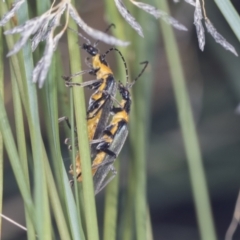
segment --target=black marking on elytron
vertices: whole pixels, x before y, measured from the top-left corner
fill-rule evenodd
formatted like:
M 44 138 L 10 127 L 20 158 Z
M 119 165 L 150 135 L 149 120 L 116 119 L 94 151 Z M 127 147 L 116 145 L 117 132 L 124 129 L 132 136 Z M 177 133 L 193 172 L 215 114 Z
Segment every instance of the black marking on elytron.
M 111 98 L 111 96 L 115 96 L 117 91 L 117 84 L 113 76 L 114 75 L 109 75 L 107 78 L 106 88 L 104 89 L 105 93 L 104 92 L 103 96 L 106 97 L 105 101 L 103 105 L 99 110 L 101 109 L 102 110 L 101 117 L 100 117 L 94 134 L 93 139 L 99 139 L 102 137 L 104 129 L 106 128 L 110 114 L 108 113 L 110 113 L 113 106 L 113 101 Z M 96 148 L 97 144 L 92 144 L 91 147 L 91 158 L 94 159 L 97 153 L 98 152 Z
M 94 101 L 93 101 L 91 105 L 90 104 L 87 111 L 87 118 L 88 120 L 94 118 L 99 111 L 100 111 L 104 105 L 105 101 L 104 100 L 108 97 L 106 96 L 105 98 L 105 95 L 102 95 L 102 97 Z M 91 113 L 96 110 L 97 108 L 97 111 L 90 117 L 89 115 L 88 117 L 89 113 Z M 100 107 L 101 105 L 102 107 Z
M 116 154 L 108 148 L 110 147 L 111 143 L 107 142 L 102 142 L 98 144 L 97 149 L 98 150 L 101 152 L 104 152 L 109 155 L 115 158 L 116 158 Z
M 120 121 L 119 120 L 117 130 L 114 135 L 113 137 L 115 138 L 116 136 L 119 132 L 119 130 L 120 132 L 122 128 L 126 125 L 127 125 L 127 123 L 124 119 Z
M 114 84 L 115 80 L 113 76 L 111 75 L 109 75 L 106 80 L 106 85 L 102 93 L 102 95 L 99 99 L 95 100 L 94 100 L 90 98 L 88 110 L 87 111 L 87 115 L 89 115 L 92 112 L 96 109 L 98 109 L 93 116 L 89 117 L 89 116 L 86 118 L 89 119 L 94 118 L 99 111 L 101 110 L 105 111 L 105 107 L 104 106 L 110 102 L 112 102 L 111 97 L 111 95 L 115 95 L 116 90 L 115 89 L 117 88 L 113 88 L 112 85 Z M 112 103 L 111 106 L 113 105 Z M 114 93 L 113 91 L 114 89 Z M 102 107 L 99 107 L 100 106 Z

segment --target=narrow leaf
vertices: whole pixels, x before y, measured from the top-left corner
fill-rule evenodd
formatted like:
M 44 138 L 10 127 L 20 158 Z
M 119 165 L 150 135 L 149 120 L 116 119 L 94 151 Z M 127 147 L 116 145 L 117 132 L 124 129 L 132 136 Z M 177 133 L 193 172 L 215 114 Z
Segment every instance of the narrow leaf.
M 225 18 L 235 35 L 240 42 L 240 17 L 237 11 L 230 0 L 215 0 L 215 2 L 221 12 Z
M 2 212 L 3 194 L 3 169 L 4 165 L 3 146 L 3 138 L 1 132 L 0 135 L 0 212 Z M 2 43 L 0 46 L 0 94 L 3 99 L 4 99 L 4 72 L 3 49 L 4 47 Z M 0 40 L 1 44 L 3 40 L 3 36 L 2 29 L 0 29 Z M 2 226 L 2 219 L 0 219 L 0 238 L 1 240 Z

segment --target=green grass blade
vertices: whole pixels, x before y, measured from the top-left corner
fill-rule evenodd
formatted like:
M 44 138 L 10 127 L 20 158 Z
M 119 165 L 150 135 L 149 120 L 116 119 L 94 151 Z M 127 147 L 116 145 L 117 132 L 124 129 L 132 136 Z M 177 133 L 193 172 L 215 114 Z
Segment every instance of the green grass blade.
M 225 18 L 228 23 L 238 39 L 240 42 L 240 17 L 236 10 L 232 4 L 230 0 L 215 0 L 215 2 Z
M 58 87 L 58 102 L 60 115 L 58 116 L 68 116 L 70 115 L 69 104 L 69 95 L 67 94 L 66 87 L 62 78 L 62 74 L 63 76 L 62 67 L 61 70 L 57 69 L 56 74 L 57 83 Z M 56 65 L 59 66 L 63 66 L 60 64 L 64 64 L 66 63 L 61 61 L 62 59 L 61 55 L 59 51 L 57 51 L 56 54 Z M 65 132 L 69 133 L 70 132 L 68 127 L 65 123 L 64 126 Z
M 1 42 L 0 47 L 0 94 L 2 98 L 3 100 L 4 98 L 4 89 L 3 91 L 4 85 L 4 76 L 3 53 L 3 38 L 2 27 L 0 30 L 0 44 Z M 2 212 L 3 196 L 3 140 L 1 132 L 0 134 L 0 212 Z M 0 238 L 1 240 L 2 226 L 2 218 L 0 218 Z
M 26 140 L 24 128 L 23 115 L 21 101 L 15 76 L 11 66 L 11 74 L 12 90 L 14 113 L 16 128 L 17 143 L 19 154 L 19 156 L 21 160 L 21 164 L 23 168 L 24 174 L 26 176 L 27 184 L 30 191 L 30 184 L 29 175 L 28 162 L 27 153 Z M 28 231 L 27 232 L 28 239 L 35 239 L 35 232 L 33 223 L 26 209 L 25 207 L 25 209 L 26 223 Z
M 69 230 L 66 223 L 67 218 L 66 215 L 67 211 L 65 206 L 68 205 L 67 199 L 66 194 L 64 183 L 64 177 L 66 177 L 66 172 L 62 160 L 59 143 L 59 137 L 57 117 L 58 115 L 57 96 L 56 87 L 55 68 L 52 67 L 49 72 L 49 76 L 43 88 L 42 101 L 44 104 L 44 108 L 47 114 L 45 114 L 45 119 L 47 130 L 47 134 L 49 143 L 48 145 L 50 149 L 53 164 L 58 191 L 57 193 L 56 185 L 54 181 L 50 167 L 46 160 L 47 168 L 47 177 L 48 191 L 51 203 L 60 235 L 64 239 L 70 239 Z
M 153 236 L 152 227 L 149 208 L 148 206 L 147 211 L 147 235 L 146 239 L 149 240 L 153 240 L 154 239 Z
M 114 240 L 116 239 L 117 229 L 117 221 L 118 201 L 118 190 L 119 178 L 119 174 L 117 174 L 113 180 L 107 185 L 105 192 L 104 221 L 104 226 L 103 239 L 106 240 Z M 115 165 L 115 168 L 118 172 L 119 166 L 119 159 L 117 159 L 114 165 Z
M 24 93 L 25 89 L 24 88 L 24 84 L 23 80 L 24 76 L 24 72 L 22 69 L 23 66 L 20 64 L 23 62 L 21 56 L 21 54 L 18 54 L 14 55 L 9 58 L 13 67 L 13 70 L 16 76 L 17 76 L 16 80 L 17 79 L 21 95 L 21 98 L 23 102 L 25 109 L 28 115 L 29 109 L 27 106 L 28 99 L 28 95 Z M 16 41 L 16 37 L 11 35 L 8 36 L 4 38 L 6 38 L 7 45 L 9 50 L 13 48 L 14 44 Z M 1 1 L 0 2 L 0 16 L 2 17 L 8 10 L 6 6 L 6 4 Z M 9 29 L 13 27 L 14 26 L 9 23 L 7 23 L 4 27 L 3 29 L 4 31 Z
M 42 99 L 44 104 L 44 108 L 47 112 L 46 117 L 46 122 L 47 132 L 51 154 L 53 161 L 53 171 L 54 171 L 58 189 L 58 194 L 56 190 L 56 186 L 52 180 L 47 179 L 48 183 L 49 193 L 51 202 L 56 220 L 57 225 L 62 239 L 70 239 L 69 230 L 66 224 L 66 220 L 67 220 L 72 230 L 72 235 L 74 239 L 81 239 L 79 233 L 79 228 L 82 229 L 79 223 L 71 212 L 76 213 L 75 205 L 73 201 L 73 197 L 71 192 L 69 192 L 69 184 L 66 184 L 67 180 L 65 168 L 62 160 L 59 142 L 58 112 L 57 89 L 59 79 L 63 83 L 60 78 L 57 77 L 61 75 L 58 69 L 62 69 L 61 62 L 56 60 L 56 53 L 52 60 L 52 65 L 49 72 L 48 77 L 45 83 L 43 88 Z M 38 3 L 38 15 L 47 10 L 50 6 L 49 1 L 42 1 Z M 59 193 L 62 205 L 60 203 L 58 196 Z M 50 177 L 50 169 L 48 166 L 48 172 Z M 53 186 L 55 190 L 53 194 Z M 69 214 L 69 208 L 71 209 Z M 65 215 L 63 220 L 63 214 Z M 70 216 L 70 219 L 67 217 Z
M 132 63 L 132 67 L 134 70 L 134 78 L 139 73 L 142 67 L 139 62 L 148 61 L 149 65 L 141 77 L 133 88 L 133 110 L 131 116 L 131 124 L 130 133 L 131 147 L 133 159 L 133 175 L 135 175 L 135 199 L 134 204 L 135 210 L 136 239 L 146 239 L 149 232 L 149 213 L 147 208 L 148 204 L 147 195 L 147 165 L 152 163 L 145 161 L 151 159 L 148 155 L 149 143 L 151 139 L 149 133 L 151 118 L 151 105 L 153 85 L 154 74 L 152 70 L 152 66 L 156 59 L 155 48 L 149 46 L 156 46 L 158 39 L 158 28 L 154 18 L 150 15 L 132 6 L 135 10 L 137 19 L 143 28 L 144 29 L 145 39 L 140 38 L 136 34 L 133 40 L 137 44 L 134 44 L 134 51 L 136 54 L 136 59 Z M 154 1 L 150 1 L 151 4 Z
M 152 81 L 153 75 L 147 68 L 143 75 L 133 87 L 133 105 L 131 114 L 130 129 L 130 139 L 131 155 L 133 163 L 132 168 L 132 174 L 129 180 L 133 182 L 134 186 L 130 195 L 133 199 L 134 215 L 134 220 L 136 232 L 136 239 L 140 240 L 146 239 L 147 233 L 147 214 L 146 210 L 147 206 L 146 187 L 146 178 L 147 170 L 146 161 L 148 145 L 148 137 L 150 105 L 150 101 Z M 133 79 L 139 73 L 142 67 L 139 63 L 140 62 L 148 60 L 151 66 L 151 61 L 153 58 L 147 48 L 145 41 L 134 34 L 135 38 L 133 39 L 134 45 L 134 51 L 136 55 L 135 62 L 134 60 L 131 64 L 134 71 Z M 143 27 L 146 22 L 150 23 L 149 16 L 144 15 L 144 12 L 139 12 L 138 17 L 139 22 Z M 152 38 L 147 39 L 149 45 L 155 45 L 153 40 L 155 35 L 153 32 Z
M 104 219 L 104 226 L 103 239 L 115 239 L 118 231 L 120 235 L 120 239 L 131 239 L 133 228 L 132 224 L 133 214 L 132 207 L 133 209 L 132 199 L 126 205 L 124 204 L 124 212 L 123 216 L 120 215 L 120 230 L 115 227 L 119 226 L 117 223 L 118 215 L 118 203 L 119 179 L 121 160 L 121 154 L 115 164 L 117 165 L 118 173 L 114 180 L 106 187 L 105 196 Z M 109 0 L 105 0 L 105 16 L 109 24 L 113 23 L 117 27 L 112 29 L 112 33 L 116 38 L 120 39 L 124 39 L 128 41 L 132 39 L 126 38 L 126 32 L 129 28 L 124 21 L 118 11 L 115 5 L 114 1 Z M 126 80 L 125 68 L 121 58 L 117 53 L 114 54 L 117 61 L 117 68 L 116 74 L 114 73 L 115 78 L 125 84 Z M 119 47 L 118 48 L 124 56 L 126 63 L 128 59 L 127 59 L 129 48 Z
M 82 88 L 73 88 L 74 98 L 74 103 L 76 120 L 78 139 L 81 161 L 83 180 L 83 191 L 84 203 L 85 215 L 87 231 L 87 239 L 96 240 L 100 239 L 99 238 L 96 211 L 95 199 L 93 187 L 93 182 L 91 168 L 90 152 L 89 145 L 87 128 L 86 117 L 86 110 L 85 105 L 84 92 Z M 72 32 L 68 32 L 68 43 L 70 60 L 70 64 L 71 72 L 74 73 L 81 69 L 81 64 L 80 53 L 76 49 L 77 44 L 76 43 L 78 39 L 77 35 L 73 34 Z M 76 24 L 70 21 L 69 26 L 74 29 L 77 30 Z M 80 77 L 76 77 L 74 81 L 78 82 L 82 81 Z M 74 4 L 74 1 L 71 3 Z
M 145 115 L 146 114 L 143 102 L 137 101 L 142 97 L 141 94 L 144 90 L 144 86 L 148 82 L 144 80 L 144 85 L 140 84 L 135 86 L 134 90 L 134 108 L 131 116 L 135 115 L 133 119 L 132 117 L 130 137 L 133 161 L 132 175 L 134 175 L 129 177 L 134 178 L 134 187 L 131 196 L 134 192 L 134 199 L 133 197 L 134 202 L 133 206 L 134 206 L 135 223 L 136 229 L 136 237 L 138 240 L 142 239 L 146 239 L 146 205 L 147 207 L 146 198 L 146 161 L 145 163 L 146 157 L 146 129 L 145 127 L 146 121 L 144 121 Z M 147 77 L 145 73 L 145 77 Z
M 81 216 L 84 216 L 84 210 L 83 206 L 82 208 L 80 207 L 84 204 L 80 205 L 80 194 L 82 194 L 82 191 L 79 191 L 79 185 L 77 181 L 77 178 L 74 178 L 74 192 L 75 196 L 76 208 L 79 210 L 77 211 L 76 211 L 79 222 L 80 222 L 84 223 L 82 224 L 80 229 L 82 237 L 82 238 L 86 238 L 85 237 L 83 230 L 84 224 L 86 223 L 84 217 L 81 218 Z M 71 130 L 71 137 L 72 143 L 71 141 L 72 147 L 72 151 L 71 157 L 73 169 L 74 172 L 76 172 L 76 163 L 75 159 L 76 153 L 76 147 L 75 138 L 76 136 L 74 127 L 72 127 Z M 75 125 L 74 118 L 74 106 L 73 91 L 74 90 L 70 89 L 70 118 L 71 126 L 73 126 Z
M 177 45 L 172 28 L 166 24 L 160 21 L 166 51 L 171 74 L 176 101 L 178 111 L 179 119 L 184 141 L 187 158 L 189 169 L 191 182 L 197 216 L 201 237 L 201 239 L 206 239 L 213 240 L 217 239 L 215 231 L 210 203 L 207 186 L 205 173 L 197 135 L 190 103 L 180 58 L 178 51 Z M 164 11 L 169 12 L 167 0 L 155 1 L 158 7 Z
M 58 184 L 57 188 L 58 188 L 61 201 L 63 201 L 64 197 L 63 179 L 61 174 L 62 172 L 62 163 L 60 147 L 59 142 L 59 137 L 58 114 L 57 91 L 57 83 L 55 73 L 56 68 L 55 63 L 55 59 L 53 58 L 51 67 L 48 74 L 48 77 L 40 94 L 42 105 L 43 103 L 43 108 L 45 112 L 44 119 L 48 140 L 48 147 L 50 150 L 52 161 L 53 166 L 53 170 L 56 181 Z
M 4 132 L 5 136 L 5 141 L 4 139 L 5 144 L 13 169 L 21 193 L 24 200 L 25 208 L 27 208 L 29 215 L 34 223 L 35 228 L 36 226 L 36 222 L 34 217 L 35 215 L 35 210 L 31 199 L 31 195 L 28 186 L 26 178 L 25 180 L 25 175 L 22 171 L 21 165 L 19 161 L 19 157 L 16 148 L 11 131 L 9 124 L 6 119 L 7 119 L 6 113 L 4 108 L 1 112 L 2 114 L 2 135 Z M 27 105 L 28 97 L 25 93 L 23 89 L 22 81 L 23 74 L 21 71 L 22 68 L 19 63 L 24 61 L 19 61 L 20 54 L 11 57 L 10 59 L 14 70 L 15 76 L 18 76 L 17 79 L 19 81 L 22 94 L 22 102 L 23 100 L 25 106 Z M 14 38 L 15 37 L 11 36 L 7 38 L 6 37 L 7 44 L 10 50 L 13 47 L 14 43 Z M 7 12 L 7 8 L 5 3 L 0 2 L 0 15 L 3 16 L 3 14 Z M 5 30 L 10 28 L 10 24 L 8 23 L 4 29 Z M 4 124 L 7 124 L 6 129 L 4 125 Z
M 147 145 L 148 120 L 147 120 L 150 110 L 150 101 L 151 77 L 152 76 L 143 74 L 146 81 L 140 80 L 133 88 L 134 95 L 133 98 L 133 106 L 131 111 L 129 136 L 131 144 L 131 148 L 134 153 L 134 158 L 132 155 L 128 168 L 129 176 L 123 215 L 121 217 L 120 229 L 119 233 L 121 239 L 130 240 L 135 234 L 135 228 L 137 233 L 137 239 L 146 239 L 146 228 L 147 224 L 146 219 L 146 172 L 145 161 Z M 115 6 L 113 1 L 105 0 L 108 20 L 116 24 L 116 29 L 112 32 L 120 39 L 127 35 L 129 40 L 132 44 L 130 48 L 121 49 L 125 57 L 134 55 L 134 59 L 130 56 L 128 60 L 134 70 L 134 76 L 138 74 L 140 68 L 138 63 L 145 60 L 150 60 L 149 55 L 149 51 L 147 48 L 146 44 L 122 19 Z M 124 82 L 125 80 L 125 73 L 122 64 L 121 59 L 118 60 L 118 69 L 121 70 L 121 75 L 118 79 Z M 148 20 L 148 16 L 143 14 L 141 15 L 145 17 L 138 17 L 137 21 L 141 20 L 142 27 Z M 131 13 L 134 12 L 131 6 L 127 6 Z M 153 40 L 156 35 L 152 33 L 151 45 Z M 144 97 L 144 103 L 142 100 Z
M 77 216 L 76 215 L 78 212 L 75 205 L 73 197 L 66 174 L 66 171 L 60 154 L 59 137 L 57 118 L 57 105 L 56 86 L 57 86 L 55 74 L 52 67 L 49 73 L 48 82 L 45 83 L 44 90 L 44 95 L 45 108 L 49 113 L 47 115 L 46 122 L 49 124 L 48 129 L 49 147 L 50 145 L 51 152 L 53 159 L 53 163 L 56 179 L 58 186 L 59 194 L 62 195 L 62 202 L 64 199 L 65 203 L 61 205 L 53 178 L 50 179 L 51 174 L 50 170 L 50 166 L 48 166 L 48 180 L 47 178 L 51 205 L 52 205 L 58 228 L 62 239 L 70 239 L 69 233 L 69 229 L 67 227 L 65 219 L 68 220 L 70 227 L 72 233 L 73 239 L 85 239 L 81 235 L 82 228 Z M 64 206 L 64 209 L 61 208 Z
M 69 183 L 66 173 L 64 178 L 65 188 L 65 192 L 66 192 L 68 204 L 67 207 L 69 217 L 69 221 L 70 227 L 72 233 L 73 239 L 77 239 L 84 240 L 85 238 L 82 227 L 82 223 L 80 222 L 79 213 L 79 209 L 76 208 L 76 203 L 75 203 L 71 189 L 69 185 Z
M 60 200 L 58 196 L 57 189 L 52 174 L 48 160 L 46 154 L 44 159 L 46 168 L 45 170 L 48 177 L 47 178 L 48 192 L 51 204 L 53 209 L 53 213 L 55 217 L 57 226 L 58 228 L 61 239 L 71 239 L 66 221 L 67 218 L 66 215 L 64 215 Z M 63 182 L 69 182 L 65 179 L 67 178 L 65 173 L 63 170 L 62 176 L 63 174 L 64 178 Z M 71 196 L 72 194 L 68 192 L 65 193 L 68 194 L 69 194 L 69 198 L 72 199 Z M 82 239 L 80 238 L 72 238 L 75 239 Z M 75 237 L 76 237 L 76 235 L 72 235 Z
M 47 192 L 46 176 L 44 171 L 43 156 L 43 152 L 41 147 L 41 142 L 42 140 L 40 126 L 38 110 L 38 104 L 36 90 L 36 86 L 31 81 L 32 77 L 33 65 L 32 54 L 30 45 L 29 43 L 24 46 L 23 51 L 23 61 L 26 77 L 26 85 L 25 94 L 27 94 L 29 98 L 28 107 L 29 105 L 29 111 L 27 115 L 29 125 L 32 147 L 34 163 L 34 187 L 35 191 L 34 193 L 36 210 L 37 224 L 37 234 L 39 238 L 44 240 L 51 239 L 51 224 L 49 204 Z M 20 24 L 28 20 L 28 16 L 27 3 L 24 3 L 18 13 L 19 22 Z
M 27 182 L 27 180 L 20 162 L 19 156 L 17 150 L 12 133 L 7 116 L 4 105 L 2 97 L 0 97 L 0 126 L 1 132 L 6 150 L 9 157 L 10 162 L 16 179 L 25 205 L 30 217 L 34 220 L 35 213 L 31 195 L 29 189 Z

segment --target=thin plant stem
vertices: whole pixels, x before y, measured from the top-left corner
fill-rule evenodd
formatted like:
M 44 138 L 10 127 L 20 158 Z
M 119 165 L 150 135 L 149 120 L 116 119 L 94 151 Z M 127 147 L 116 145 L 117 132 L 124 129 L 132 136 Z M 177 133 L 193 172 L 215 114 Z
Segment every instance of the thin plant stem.
M 119 176 L 121 156 L 116 161 L 115 166 L 118 173 L 114 180 L 106 187 L 105 197 L 104 218 L 104 226 L 103 239 L 116 239 L 117 232 L 118 206 L 118 202 L 119 180 Z M 122 40 L 125 34 L 125 30 L 124 23 L 120 20 L 121 17 L 117 11 L 115 6 L 114 1 L 105 0 L 105 11 L 107 19 L 109 24 L 113 23 L 116 24 L 116 28 L 112 29 L 113 35 Z M 117 65 L 117 70 L 115 76 L 116 80 L 119 79 L 122 83 L 126 84 L 126 79 L 124 66 L 121 58 L 116 53 Z M 119 48 L 124 57 L 126 55 L 127 48 Z
M 0 134 L 0 212 L 2 212 L 3 194 L 3 140 L 1 132 Z M 4 75 L 3 58 L 3 44 L 0 44 L 0 94 L 3 99 L 4 99 Z M 2 29 L 0 29 L 0 43 L 3 43 L 3 36 Z M 2 218 L 0 218 L 0 238 L 1 240 L 2 226 Z
M 133 238 L 135 229 L 137 239 L 146 239 L 146 169 L 145 160 L 148 140 L 146 138 L 148 130 L 148 123 L 149 109 L 150 102 L 149 100 L 151 84 L 151 76 L 143 76 L 148 79 L 144 82 L 138 82 L 133 88 L 133 103 L 130 120 L 130 143 L 133 154 L 130 158 L 130 162 L 128 166 L 128 171 L 129 175 L 127 183 L 126 200 L 124 204 L 124 210 L 121 217 L 119 234 L 121 239 L 131 240 Z M 148 60 L 147 48 L 136 33 L 124 23 L 122 18 L 114 5 L 113 1 L 106 1 L 106 5 L 108 20 L 116 24 L 116 28 L 113 32 L 117 37 L 122 39 L 124 36 L 128 36 L 127 40 L 133 43 L 130 48 L 126 48 L 122 50 L 124 55 L 130 63 L 136 74 L 139 70 L 138 61 Z M 124 73 L 122 70 L 120 80 L 124 82 Z M 128 8 L 132 14 L 134 12 L 130 5 Z M 118 63 L 118 69 L 120 69 L 120 63 Z
M 23 76 L 22 82 L 18 81 L 18 85 L 24 85 L 24 94 L 20 90 L 21 98 L 23 94 L 28 96 L 29 101 L 26 104 L 25 108 L 29 108 L 26 112 L 29 125 L 30 135 L 31 142 L 34 162 L 34 193 L 35 205 L 37 221 L 36 220 L 37 228 L 37 234 L 40 239 L 51 239 L 51 220 L 50 215 L 49 202 L 47 192 L 46 176 L 44 171 L 43 154 L 41 146 L 41 139 L 42 141 L 41 132 L 39 119 L 38 108 L 38 103 L 37 98 L 36 89 L 35 85 L 31 82 L 33 67 L 32 51 L 29 43 L 24 46 L 22 51 L 23 61 L 21 64 L 23 65 L 23 69 L 21 69 L 21 73 Z M 21 7 L 21 11 L 18 11 L 17 16 L 20 24 L 24 22 L 28 19 L 28 12 L 27 3 L 25 2 Z
M 118 207 L 118 190 L 119 178 L 119 174 L 117 174 L 114 179 L 110 182 L 106 188 L 105 202 L 104 207 L 104 224 L 103 239 L 106 240 L 114 240 L 116 239 L 117 229 L 117 217 L 118 211 L 117 213 Z M 119 162 L 117 159 L 115 163 L 115 168 L 118 169 Z
M 85 214 L 87 233 L 87 239 L 98 240 L 99 238 L 96 210 L 94 191 L 92 175 L 91 166 L 90 149 L 89 145 L 87 128 L 86 115 L 85 101 L 84 96 L 84 92 L 82 88 L 74 88 L 73 91 L 74 99 L 74 103 L 76 122 L 77 127 L 78 141 L 80 153 L 82 171 L 83 181 L 82 183 L 83 187 L 83 192 L 84 202 Z M 78 72 L 81 68 L 81 64 L 80 53 L 76 51 L 77 45 L 77 35 L 75 35 L 71 32 L 68 32 L 68 42 L 70 61 L 70 67 L 72 73 Z M 75 30 L 77 30 L 76 24 L 70 21 L 69 26 Z M 76 78 L 76 82 L 81 82 L 82 78 L 80 76 Z M 71 2 L 74 4 L 74 1 Z
M 48 140 L 48 147 L 50 150 L 52 160 L 54 176 L 56 180 L 60 199 L 63 204 L 65 194 L 64 189 L 63 176 L 59 173 L 62 173 L 61 154 L 59 140 L 58 115 L 57 87 L 57 83 L 56 72 L 59 72 L 55 69 L 61 69 L 61 67 L 56 65 L 56 59 L 55 54 L 52 58 L 51 66 L 48 74 L 48 78 L 43 87 L 43 90 L 40 91 L 40 97 L 43 108 L 45 112 L 44 119 Z M 40 15 L 48 9 L 49 9 L 51 5 L 49 0 L 42 1 L 38 1 L 36 6 L 37 10 L 37 14 Z M 42 55 L 42 50 L 41 53 Z
M 175 37 L 172 28 L 160 21 L 160 25 L 162 30 L 164 42 L 171 74 L 174 92 L 178 111 L 179 119 L 185 147 L 189 169 L 190 176 L 193 194 L 197 217 L 201 238 L 202 239 L 216 240 L 217 239 L 214 226 L 210 202 L 206 179 L 199 143 L 190 103 L 189 97 L 186 86 L 183 71 Z M 169 12 L 168 4 L 166 0 L 161 1 L 155 1 L 159 8 L 167 12 Z
M 217 5 L 219 9 L 222 13 L 228 23 L 235 34 L 235 35 L 238 39 L 240 42 L 240 17 L 230 0 L 215 0 L 215 2 Z
M 130 203 L 127 205 L 124 204 L 124 212 L 127 216 L 125 218 L 120 215 L 122 222 L 119 229 L 116 228 L 117 224 L 117 219 L 118 193 L 119 183 L 118 185 L 119 180 L 117 175 L 111 184 L 106 188 L 105 202 L 104 215 L 104 234 L 103 232 L 104 239 L 115 239 L 118 231 L 121 239 L 125 239 L 127 240 L 126 235 L 127 234 L 131 235 L 133 228 L 131 228 L 132 220 L 133 212 L 126 206 L 134 206 Z M 117 26 L 112 31 L 113 35 L 120 39 L 124 39 L 124 36 L 126 36 L 126 25 L 123 21 L 122 18 L 116 8 L 114 1 L 109 0 L 105 0 L 105 14 L 109 24 L 113 23 Z M 121 58 L 116 54 L 117 64 L 117 70 L 115 75 L 116 79 L 119 79 L 122 83 L 126 84 L 126 79 L 124 66 Z M 128 49 L 126 48 L 119 48 L 123 55 L 126 59 L 125 60 L 129 60 L 126 58 Z M 116 168 L 119 173 L 121 162 L 121 156 L 116 160 L 117 166 Z M 111 222 L 110 226 L 109 224 L 110 220 Z M 111 204 L 109 203 L 111 199 Z M 127 41 L 130 39 L 126 39 Z
M 4 106 L 2 97 L 0 95 L 0 128 L 5 148 L 8 154 L 9 159 L 12 166 L 13 171 L 19 187 L 21 195 L 22 195 L 24 203 L 31 219 L 34 223 L 35 225 L 34 216 L 35 210 L 33 204 L 32 198 L 30 193 L 25 175 L 22 168 L 17 150 L 12 133 Z
M 146 192 L 147 170 L 147 153 L 149 141 L 149 130 L 151 102 L 151 93 L 153 76 L 151 71 L 149 71 L 154 56 L 149 46 L 155 46 L 157 30 L 153 24 L 151 30 L 147 30 L 146 39 L 141 38 L 133 32 L 131 40 L 134 43 L 132 47 L 134 58 L 130 63 L 133 70 L 132 77 L 133 79 L 140 71 L 142 67 L 139 63 L 143 61 L 149 61 L 149 66 L 141 77 L 132 88 L 132 100 L 133 104 L 130 117 L 130 139 L 131 155 L 130 161 L 132 161 L 129 171 L 129 180 L 130 184 L 129 195 L 130 199 L 133 199 L 133 214 L 134 229 L 136 232 L 136 240 L 147 239 L 147 226 L 149 223 L 147 220 L 147 199 Z M 152 18 L 148 15 L 130 5 L 129 8 L 130 12 L 134 12 L 134 15 L 141 26 L 145 27 L 152 23 Z
M 17 142 L 18 150 L 21 161 L 22 166 L 23 168 L 24 174 L 26 177 L 27 182 L 29 190 L 30 192 L 30 190 L 29 170 L 28 165 L 27 150 L 25 133 L 24 129 L 24 125 L 22 108 L 21 101 L 16 81 L 15 76 L 13 72 L 12 68 L 10 65 L 11 73 L 12 91 L 14 110 L 15 121 L 16 129 Z M 28 232 L 27 230 L 28 239 L 35 239 L 35 232 L 33 224 L 27 211 L 25 207 L 25 211 L 26 221 Z
M 152 227 L 150 215 L 149 207 L 147 207 L 147 235 L 146 239 L 149 240 L 153 240 L 154 239 L 153 236 Z
M 42 146 L 44 154 L 44 158 L 43 158 L 45 165 L 45 169 L 47 177 L 48 194 L 53 211 L 53 213 L 55 217 L 57 226 L 59 230 L 59 233 L 61 237 L 61 239 L 71 239 L 68 227 L 66 221 L 66 216 L 64 215 L 60 200 L 57 191 L 56 185 L 50 168 L 49 161 L 45 152 L 43 144 L 42 145 Z M 62 175 L 64 179 L 63 182 L 68 183 L 66 175 L 65 171 L 64 173 L 63 171 Z M 78 234 L 74 235 L 73 233 L 74 239 L 81 239 Z M 71 204 L 70 200 L 73 198 L 70 198 L 71 196 L 69 192 L 65 192 L 67 193 L 69 197 L 69 201 Z

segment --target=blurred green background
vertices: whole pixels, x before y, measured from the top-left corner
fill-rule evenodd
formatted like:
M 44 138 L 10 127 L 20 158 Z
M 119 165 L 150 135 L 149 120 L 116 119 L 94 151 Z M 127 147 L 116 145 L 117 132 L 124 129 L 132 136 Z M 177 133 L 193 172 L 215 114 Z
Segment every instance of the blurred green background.
M 206 46 L 204 52 L 199 51 L 195 28 L 193 24 L 193 7 L 182 1 L 176 4 L 169 0 L 171 15 L 185 25 L 190 30 L 186 32 L 174 31 L 177 41 L 191 102 L 205 168 L 211 203 L 218 239 L 223 239 L 230 223 L 239 189 L 240 175 L 240 116 L 235 112 L 240 100 L 240 87 L 239 74 L 240 60 L 215 42 L 210 35 L 206 33 Z M 174 240 L 181 239 L 185 240 L 200 239 L 195 212 L 185 152 L 181 132 L 179 127 L 177 110 L 161 31 L 156 20 L 152 17 L 151 22 L 141 23 L 145 37 L 143 41 L 151 58 L 150 70 L 154 77 L 151 93 L 151 110 L 148 117 L 150 123 L 148 152 L 147 157 L 147 196 L 151 217 L 154 239 Z M 3 213 L 24 225 L 24 212 L 20 195 L 9 163 L 6 160 L 4 172 L 4 198 Z M 100 30 L 105 29 L 108 24 L 105 20 L 106 16 L 104 1 L 80 1 L 78 10 L 80 14 L 89 25 Z M 236 49 L 240 55 L 240 45 L 221 13 L 213 1 L 206 1 L 206 7 L 207 15 L 217 29 Z M 126 177 L 128 170 L 127 163 L 130 159 L 125 147 L 121 160 L 120 181 L 121 185 L 119 199 L 119 205 L 123 204 L 125 195 L 121 191 L 128 184 Z M 3 220 L 2 239 L 25 239 L 26 235 L 23 231 Z M 8 109 L 9 119 L 13 120 L 11 89 L 10 83 L 6 77 L 5 86 L 5 102 Z M 64 66 L 63 74 L 68 75 L 69 71 L 67 55 L 66 39 L 64 38 L 60 41 L 59 49 Z M 96 197 L 99 216 L 99 224 L 102 225 L 103 192 Z M 129 58 L 138 65 L 140 61 L 148 60 L 148 56 L 144 59 L 135 59 L 135 55 L 131 49 L 136 42 L 132 42 L 126 51 L 130 54 Z M 66 146 L 62 145 L 64 160 L 67 171 L 70 163 Z M 115 55 L 113 54 L 108 61 L 113 69 L 117 71 Z M 110 46 L 99 43 L 100 52 L 105 52 Z M 232 1 L 239 14 L 240 10 L 240 1 Z M 233 238 L 237 240 L 240 236 L 239 229 Z M 152 38 L 152 29 L 158 29 L 154 36 L 154 42 Z M 66 137 L 62 131 L 61 144 Z M 149 81 L 143 77 L 140 81 Z M 88 99 L 90 91 L 86 90 Z M 44 118 L 41 120 L 44 127 Z M 138 21 L 138 13 L 135 17 Z M 64 128 L 60 125 L 60 131 Z M 86 80 L 91 78 L 86 76 Z M 157 44 L 148 44 L 153 42 Z M 8 68 L 6 60 L 6 69 Z

